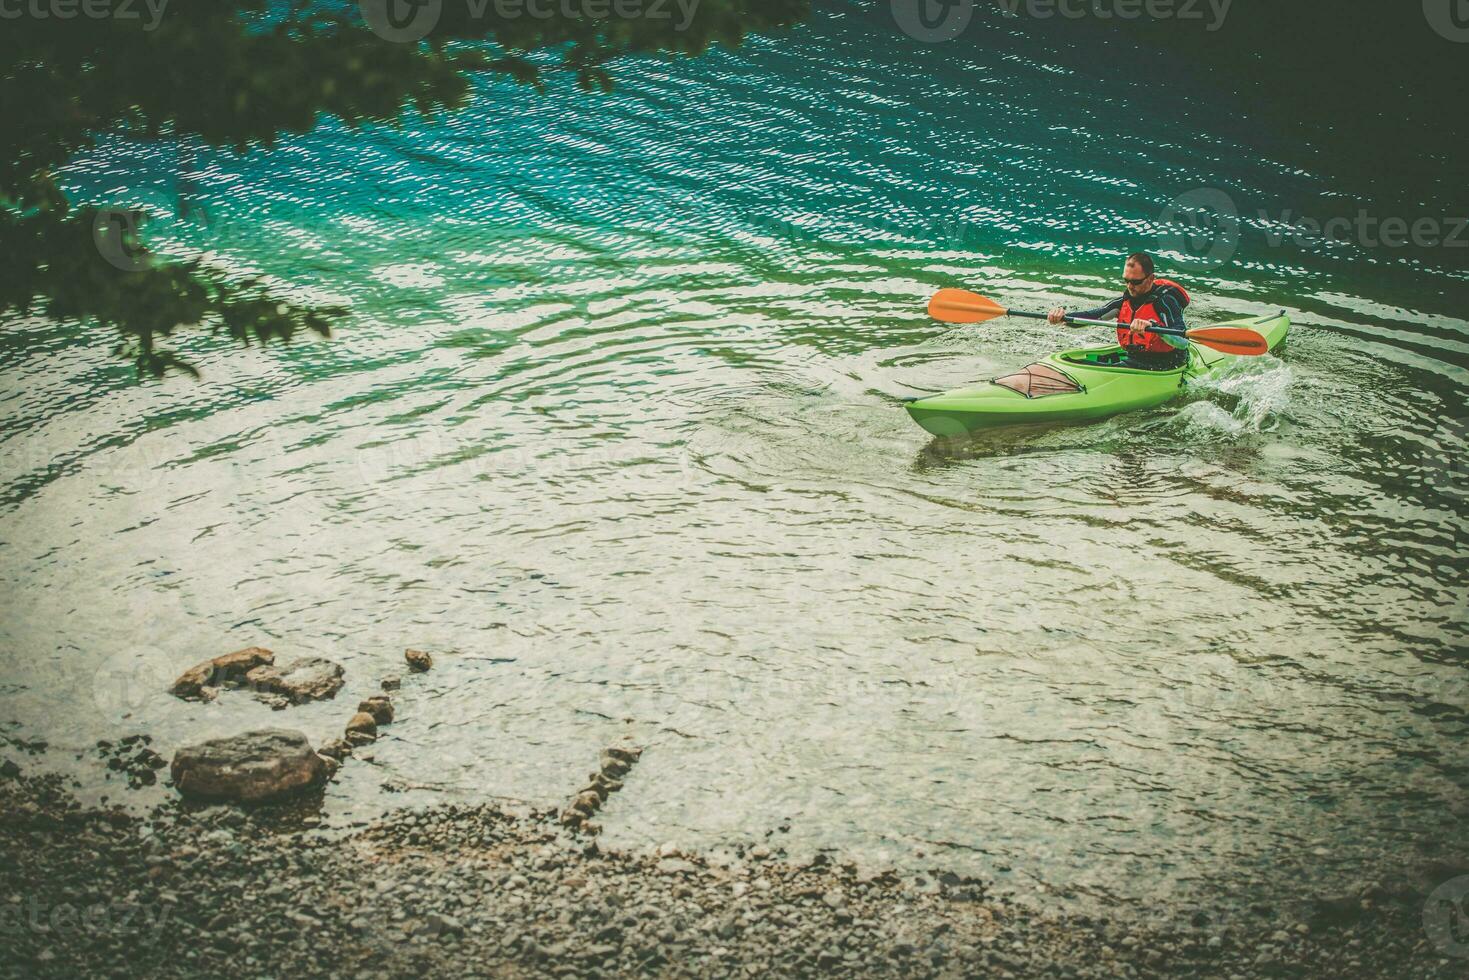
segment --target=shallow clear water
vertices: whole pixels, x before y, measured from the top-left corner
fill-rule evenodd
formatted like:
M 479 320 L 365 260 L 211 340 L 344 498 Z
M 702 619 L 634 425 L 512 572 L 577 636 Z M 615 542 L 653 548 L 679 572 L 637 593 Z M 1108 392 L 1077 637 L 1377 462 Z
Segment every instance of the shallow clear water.
M 1297 893 L 1400 865 L 1459 836 L 1464 815 L 1468 342 L 1464 253 L 1271 242 L 1248 220 L 1232 260 L 1210 269 L 1181 265 L 1199 323 L 1287 308 L 1296 327 L 1283 356 L 1241 364 L 1170 407 L 1101 423 L 933 443 L 901 411 L 901 398 L 970 382 L 1095 336 L 1020 320 L 956 329 L 928 321 L 922 305 L 936 286 L 967 284 L 1022 309 L 1100 304 L 1126 250 L 1160 243 L 1168 201 L 1200 187 L 1226 187 L 1242 210 L 1337 197 L 1371 209 L 1379 186 L 1339 178 L 1327 153 L 1267 132 L 1244 150 L 1227 120 L 1153 92 L 1164 141 L 1113 135 L 1131 111 L 1124 87 L 1098 87 L 1076 51 L 1026 60 L 985 45 L 920 47 L 851 16 L 824 15 L 796 36 L 688 64 L 632 67 L 609 98 L 488 88 L 465 113 L 389 133 L 326 128 L 265 155 L 195 152 L 194 199 L 209 223 L 174 221 L 178 148 L 116 140 L 68 174 L 77 200 L 150 204 L 165 248 L 273 277 L 298 296 L 350 302 L 354 316 L 333 341 L 243 353 L 204 338 L 185 346 L 206 379 L 142 383 L 76 326 L 13 319 L 4 324 L 0 720 L 11 734 L 82 751 L 97 738 L 147 730 L 165 750 L 207 735 L 284 722 L 323 741 L 412 645 L 437 652 L 435 671 L 405 681 L 395 722 L 368 761 L 350 763 L 327 797 L 330 819 L 343 824 L 402 802 L 505 797 L 558 806 L 579 789 L 601 746 L 628 732 L 648 751 L 602 819 L 618 844 L 747 840 L 788 821 L 792 851 L 837 846 L 868 861 L 944 865 L 1139 907 L 1166 895 Z M 275 713 L 239 695 L 202 707 L 160 693 L 175 673 L 200 659 L 253 643 L 344 662 L 350 684 L 336 702 Z M 1449 177 L 1424 191 L 1427 214 L 1462 192 Z

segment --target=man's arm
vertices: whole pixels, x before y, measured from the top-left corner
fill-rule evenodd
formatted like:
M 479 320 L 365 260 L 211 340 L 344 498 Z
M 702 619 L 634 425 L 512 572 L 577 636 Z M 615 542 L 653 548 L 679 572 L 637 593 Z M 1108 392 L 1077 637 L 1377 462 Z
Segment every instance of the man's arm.
M 1175 296 L 1168 290 L 1162 290 L 1154 303 L 1154 307 L 1162 317 L 1159 333 L 1167 343 L 1176 348 L 1180 349 L 1188 347 L 1188 342 L 1182 335 L 1186 328 L 1182 307 Z
M 1154 305 L 1163 318 L 1162 326 L 1164 330 L 1179 332 L 1186 330 L 1182 307 L 1175 296 L 1169 291 L 1162 291 Z
M 1107 305 L 1098 309 L 1068 314 L 1062 307 L 1053 308 L 1048 315 L 1048 321 L 1055 325 L 1063 322 L 1064 317 L 1069 316 L 1085 319 L 1100 319 L 1111 318 L 1120 312 L 1124 299 L 1119 297 Z

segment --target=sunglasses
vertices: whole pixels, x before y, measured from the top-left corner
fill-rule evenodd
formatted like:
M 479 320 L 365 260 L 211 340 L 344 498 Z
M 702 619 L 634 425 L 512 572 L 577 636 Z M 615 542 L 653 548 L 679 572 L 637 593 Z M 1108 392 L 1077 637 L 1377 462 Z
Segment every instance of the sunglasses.
M 1129 285 L 1139 285 L 1145 282 L 1152 277 L 1148 276 L 1143 277 L 1134 279 L 1134 278 L 1123 277 L 1124 282 Z

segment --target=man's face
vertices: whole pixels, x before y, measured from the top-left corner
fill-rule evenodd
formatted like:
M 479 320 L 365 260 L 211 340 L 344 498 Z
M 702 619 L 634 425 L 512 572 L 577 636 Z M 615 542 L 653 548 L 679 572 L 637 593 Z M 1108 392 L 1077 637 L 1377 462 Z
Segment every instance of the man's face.
M 1129 294 L 1134 297 L 1141 297 L 1150 292 L 1153 286 L 1153 276 L 1146 274 L 1137 262 L 1130 260 L 1125 264 L 1123 277 Z

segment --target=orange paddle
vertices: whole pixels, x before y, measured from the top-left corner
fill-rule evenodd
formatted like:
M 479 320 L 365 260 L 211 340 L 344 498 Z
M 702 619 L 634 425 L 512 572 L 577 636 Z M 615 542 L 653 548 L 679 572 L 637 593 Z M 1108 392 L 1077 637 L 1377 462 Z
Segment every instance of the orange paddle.
M 983 296 L 963 289 L 945 288 L 936 293 L 930 301 L 927 312 L 936 319 L 953 323 L 981 323 L 1002 316 L 1008 315 L 1036 319 L 1048 319 L 1045 314 L 1011 310 Z M 1269 345 L 1263 336 L 1255 331 L 1238 327 L 1221 326 L 1190 329 L 1181 334 L 1189 340 L 1228 353 L 1247 356 L 1256 356 L 1268 353 Z M 1067 316 L 1064 322 L 1076 325 L 1117 327 L 1116 323 Z M 1179 336 L 1175 331 L 1154 330 L 1154 332 Z

